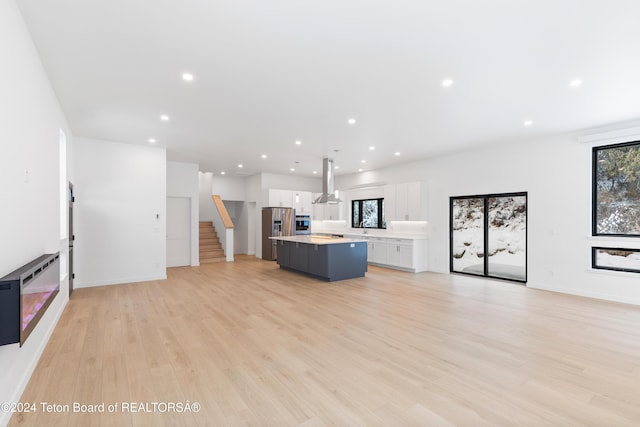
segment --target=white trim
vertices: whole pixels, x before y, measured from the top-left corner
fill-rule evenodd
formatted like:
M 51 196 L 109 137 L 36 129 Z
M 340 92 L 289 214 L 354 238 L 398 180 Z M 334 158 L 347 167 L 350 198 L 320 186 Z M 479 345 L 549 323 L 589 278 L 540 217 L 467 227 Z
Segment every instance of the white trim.
M 563 287 L 550 286 L 543 284 L 535 284 L 530 282 L 526 284 L 528 288 L 561 293 L 604 300 L 635 305 L 640 305 L 640 298 L 635 298 L 623 297 L 616 295 L 581 290 L 579 289 Z
M 620 129 L 611 131 L 587 135 L 581 136 L 576 139 L 580 143 L 593 143 L 597 145 L 605 145 L 619 143 L 629 142 L 637 140 L 640 140 L 640 127 L 632 127 L 630 128 Z
M 82 288 L 86 288 L 111 285 L 125 284 L 130 283 L 134 283 L 147 281 L 166 280 L 168 275 L 164 274 L 165 275 L 149 276 L 141 276 L 125 278 L 117 279 L 106 280 L 93 282 L 74 282 L 74 289 Z
M 637 279 L 640 278 L 640 273 L 636 272 L 623 271 L 606 269 L 602 268 L 601 269 L 587 268 L 586 270 L 588 273 L 604 275 L 609 275 L 618 276 Z
M 591 237 L 587 237 L 586 239 L 589 245 L 589 249 L 592 247 L 603 245 L 610 248 L 619 248 L 640 249 L 640 239 L 636 237 L 606 236 L 593 236 Z
M 56 327 L 61 316 L 68 302 L 68 296 L 65 298 L 62 293 L 57 294 L 63 297 L 64 301 L 61 305 L 58 311 L 54 316 L 54 320 L 50 323 L 43 339 L 37 349 L 24 374 L 20 380 L 11 397 L 10 402 L 19 402 L 34 371 L 50 339 L 53 332 Z M 13 413 L 0 411 L 0 426 L 7 426 Z

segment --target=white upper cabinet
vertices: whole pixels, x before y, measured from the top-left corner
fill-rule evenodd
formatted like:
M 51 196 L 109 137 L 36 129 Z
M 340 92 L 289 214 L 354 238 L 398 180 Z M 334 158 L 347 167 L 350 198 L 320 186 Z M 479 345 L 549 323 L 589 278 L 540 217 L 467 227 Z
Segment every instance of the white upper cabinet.
M 312 204 L 312 220 L 340 220 L 344 219 L 345 203 L 344 202 L 337 204 Z M 322 194 L 318 193 L 314 193 L 312 196 L 312 200 L 314 200 Z M 342 198 L 344 193 L 340 193 L 340 197 Z
M 385 215 L 387 221 L 423 221 L 427 220 L 427 197 L 426 184 L 422 182 L 412 182 L 403 184 L 389 185 L 385 186 L 384 192 L 385 198 Z
M 293 202 L 293 206 L 296 210 L 296 214 L 312 215 L 312 193 L 304 191 L 292 191 Z
M 269 189 L 269 202 L 268 206 L 273 207 L 294 207 L 293 204 L 293 191 L 287 190 Z

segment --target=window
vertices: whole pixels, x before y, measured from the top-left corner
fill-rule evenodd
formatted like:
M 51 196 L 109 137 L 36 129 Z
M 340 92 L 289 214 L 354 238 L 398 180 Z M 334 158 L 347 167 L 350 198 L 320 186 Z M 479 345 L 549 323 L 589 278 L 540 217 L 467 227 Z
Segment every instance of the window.
M 352 200 L 351 218 L 352 228 L 367 228 L 386 229 L 386 223 L 384 217 L 384 201 L 383 197 L 378 199 L 374 199 Z
M 592 229 L 593 235 L 628 236 L 640 237 L 640 141 L 597 147 L 593 147 L 593 186 Z
M 640 249 L 593 247 L 592 247 L 592 268 L 599 269 L 640 273 Z
M 527 282 L 527 192 L 455 197 L 450 197 L 450 271 L 467 274 L 511 280 L 521 282 Z

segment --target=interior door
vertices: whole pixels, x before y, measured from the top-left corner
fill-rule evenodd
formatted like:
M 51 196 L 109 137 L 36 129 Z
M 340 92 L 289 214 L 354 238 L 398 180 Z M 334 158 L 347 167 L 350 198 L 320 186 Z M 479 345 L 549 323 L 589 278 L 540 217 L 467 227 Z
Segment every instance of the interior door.
M 190 265 L 191 251 L 191 229 L 190 225 L 191 209 L 190 199 L 185 197 L 167 197 L 167 204 L 167 267 L 171 267 L 186 266 Z

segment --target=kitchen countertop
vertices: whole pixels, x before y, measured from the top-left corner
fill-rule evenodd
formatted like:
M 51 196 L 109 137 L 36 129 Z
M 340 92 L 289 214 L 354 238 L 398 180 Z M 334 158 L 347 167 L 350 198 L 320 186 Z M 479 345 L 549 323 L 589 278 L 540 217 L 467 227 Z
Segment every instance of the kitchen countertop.
M 427 240 L 427 235 L 418 235 L 396 234 L 363 233 L 336 233 L 322 232 L 318 235 L 326 235 L 337 234 L 353 239 L 358 240 L 362 240 L 370 238 L 400 239 L 413 240 Z
M 316 235 L 299 235 L 295 236 L 269 237 L 269 239 L 308 244 L 317 245 L 341 244 L 352 243 L 361 243 L 364 241 L 361 239 L 345 238 L 340 238 L 328 236 Z

